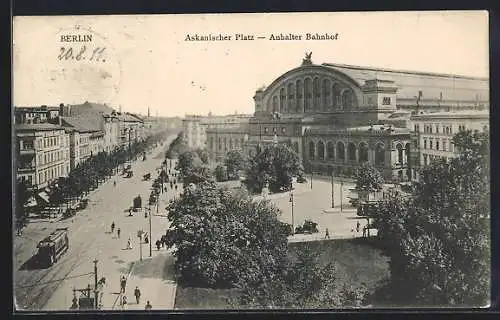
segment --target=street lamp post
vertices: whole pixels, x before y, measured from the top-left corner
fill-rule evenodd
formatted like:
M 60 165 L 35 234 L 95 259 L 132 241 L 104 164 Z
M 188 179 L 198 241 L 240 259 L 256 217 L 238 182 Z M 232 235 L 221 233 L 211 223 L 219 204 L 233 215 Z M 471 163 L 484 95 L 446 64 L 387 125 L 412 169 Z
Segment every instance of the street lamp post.
M 94 305 L 95 309 L 98 309 L 98 295 L 99 297 L 98 289 L 98 285 L 97 266 L 98 260 L 96 259 L 93 261 L 94 265 Z
M 152 231 L 151 233 L 152 227 L 152 216 L 151 209 L 149 209 L 149 242 L 149 256 L 152 257 Z
M 331 178 L 331 205 L 333 209 L 334 207 L 334 202 L 335 204 L 334 199 L 334 173 L 332 169 Z
M 289 200 L 291 203 L 291 210 L 292 226 L 292 235 L 294 232 L 294 195 L 292 191 L 290 194 L 290 200 Z
M 343 181 L 341 177 L 340 182 L 340 212 L 344 211 L 343 210 Z
M 140 253 L 140 261 L 142 261 L 142 238 L 143 232 L 144 231 L 140 230 L 138 232 L 139 245 Z

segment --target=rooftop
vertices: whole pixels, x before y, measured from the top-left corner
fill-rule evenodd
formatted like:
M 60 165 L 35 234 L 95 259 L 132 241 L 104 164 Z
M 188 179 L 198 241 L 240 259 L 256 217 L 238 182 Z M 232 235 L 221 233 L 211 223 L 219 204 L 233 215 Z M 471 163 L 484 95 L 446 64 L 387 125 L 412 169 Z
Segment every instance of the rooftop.
M 249 133 L 249 125 L 247 124 L 240 124 L 242 125 L 232 127 L 224 128 L 210 128 L 206 130 L 207 134 L 208 132 L 225 133 L 239 133 L 243 134 L 245 133 Z
M 414 115 L 410 118 L 414 119 L 433 118 L 489 118 L 490 115 L 489 110 L 465 110 L 461 111 L 441 112 L 425 113 L 417 115 Z
M 75 129 L 79 132 L 93 132 L 100 131 L 100 124 L 96 123 L 96 122 L 95 118 L 90 116 L 88 117 L 81 116 L 79 117 L 61 117 L 62 122 L 63 126 L 67 126 L 71 127 Z
M 76 116 L 92 114 L 110 114 L 110 113 L 115 110 L 111 107 L 105 104 L 95 103 L 86 101 L 83 104 L 71 105 L 71 116 Z
M 64 129 L 64 128 L 58 125 L 51 124 L 47 123 L 39 123 L 37 124 L 15 124 L 15 131 L 45 131 L 56 130 L 60 130 Z
M 391 80 L 398 86 L 397 99 L 416 99 L 419 91 L 422 91 L 422 100 L 459 101 L 489 101 L 489 78 L 483 78 L 457 75 L 401 70 L 395 70 L 384 68 L 379 68 L 330 63 L 325 63 L 321 65 L 333 69 L 345 74 L 354 80 L 359 86 L 363 86 L 366 80 L 378 79 Z
M 402 128 L 386 125 L 377 124 L 370 126 L 371 125 L 365 126 L 354 127 L 342 128 L 314 128 L 310 129 L 310 133 L 340 133 L 344 132 L 357 133 L 365 133 L 382 134 L 380 133 L 389 134 L 409 134 L 410 130 L 407 128 Z

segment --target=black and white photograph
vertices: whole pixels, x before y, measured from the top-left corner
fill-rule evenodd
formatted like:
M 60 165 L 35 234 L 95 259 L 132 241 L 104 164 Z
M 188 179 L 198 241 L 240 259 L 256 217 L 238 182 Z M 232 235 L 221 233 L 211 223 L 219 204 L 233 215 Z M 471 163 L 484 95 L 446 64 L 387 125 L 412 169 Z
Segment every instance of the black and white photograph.
M 490 140 L 489 21 L 488 11 L 397 11 L 381 12 L 23 16 L 13 16 L 12 63 L 13 298 L 15 312 L 144 312 L 190 310 L 341 310 L 391 308 L 486 308 L 491 305 Z

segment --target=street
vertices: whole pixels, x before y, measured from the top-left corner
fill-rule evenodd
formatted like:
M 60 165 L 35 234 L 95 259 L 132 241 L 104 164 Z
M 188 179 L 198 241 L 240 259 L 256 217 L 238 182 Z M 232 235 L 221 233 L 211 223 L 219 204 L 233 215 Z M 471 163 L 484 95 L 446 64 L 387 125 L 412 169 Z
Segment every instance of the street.
M 81 289 L 94 284 L 94 259 L 97 259 L 98 278 L 106 277 L 105 297 L 103 297 L 103 309 L 112 308 L 117 297 L 114 293 L 119 291 L 119 277 L 130 274 L 133 266 L 132 262 L 138 261 L 140 257 L 139 239 L 136 234 L 139 229 L 149 233 L 149 220 L 144 217 L 144 209 L 130 216 L 125 210 L 132 206 L 132 199 L 138 195 L 142 197 L 143 207 L 147 205 L 153 181 L 158 175 L 155 169 L 160 166 L 169 143 L 176 137 L 171 137 L 149 155 L 146 161 L 139 159 L 131 165 L 135 175 L 131 178 L 125 178 L 118 174 L 101 185 L 88 196 L 89 204 L 85 210 L 78 212 L 76 216 L 65 221 L 41 222 L 34 222 L 28 225 L 21 236 L 14 237 L 14 258 L 15 301 L 17 309 L 30 310 L 68 310 L 72 304 L 73 288 Z M 33 265 L 31 258 L 36 249 L 37 242 L 58 227 L 69 227 L 69 250 L 51 267 L 42 270 Z M 157 216 L 155 207 L 151 208 L 152 216 L 150 241 L 153 242 L 152 258 L 162 254 L 166 259 L 170 255 L 164 248 L 159 251 L 154 247 L 154 242 L 168 229 L 168 220 L 165 215 L 165 207 L 168 200 L 174 196 L 175 191 L 170 190 L 160 195 L 159 213 Z M 142 255 L 144 259 L 149 258 L 149 244 L 142 244 Z M 111 225 L 112 221 L 121 231 L 120 239 L 115 232 L 111 234 Z M 151 173 L 151 180 L 142 182 L 142 176 L 147 173 Z M 126 249 L 129 237 L 132 243 L 132 249 Z M 145 289 L 142 296 L 147 300 L 147 293 Z M 116 180 L 116 186 L 112 185 Z M 128 301 L 132 302 L 131 296 Z

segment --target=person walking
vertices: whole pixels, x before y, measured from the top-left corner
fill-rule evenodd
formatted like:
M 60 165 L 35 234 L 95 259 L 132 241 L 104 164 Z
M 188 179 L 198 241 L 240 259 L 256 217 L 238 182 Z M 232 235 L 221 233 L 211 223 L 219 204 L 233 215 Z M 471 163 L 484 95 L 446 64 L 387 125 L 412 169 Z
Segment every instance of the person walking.
M 326 238 L 330 239 L 329 231 L 327 227 L 325 230 L 325 239 L 328 239 Z
M 117 230 L 117 235 L 119 239 L 120 237 L 121 231 L 119 227 Z
M 141 293 L 138 287 L 137 285 L 134 291 L 134 295 L 136 299 L 136 303 L 139 304 L 140 300 Z
M 152 304 L 151 306 L 150 301 L 147 301 L 147 303 L 145 307 L 145 310 L 149 310 L 148 311 L 152 309 Z
M 360 225 L 359 220 L 356 225 L 356 232 L 359 232 L 360 230 Z
M 147 244 L 149 243 L 148 233 L 145 233 L 144 239 L 144 243 Z
M 160 250 L 161 244 L 160 240 L 157 240 L 155 243 L 156 246 L 158 251 Z
M 113 233 L 115 228 L 115 225 L 114 220 L 111 225 L 111 233 Z
M 366 227 L 363 227 L 363 237 L 366 237 Z
M 129 236 L 127 243 L 127 249 L 130 249 L 128 250 L 132 249 L 132 246 L 130 237 Z
M 127 279 L 126 278 L 123 274 L 120 279 L 120 293 L 125 293 Z
M 127 298 L 125 295 L 122 297 L 122 309 L 128 309 Z

